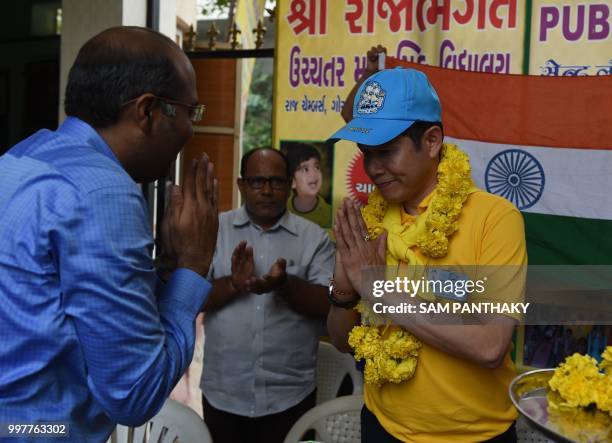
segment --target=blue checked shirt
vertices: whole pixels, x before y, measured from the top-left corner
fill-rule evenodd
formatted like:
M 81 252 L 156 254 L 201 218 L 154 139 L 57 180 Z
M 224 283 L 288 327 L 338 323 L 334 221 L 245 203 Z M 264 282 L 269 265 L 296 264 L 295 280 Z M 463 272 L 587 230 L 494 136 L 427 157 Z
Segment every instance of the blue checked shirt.
M 195 318 L 210 289 L 210 284 L 198 274 L 186 269 L 177 269 L 165 287 L 158 282 L 151 257 L 152 237 L 145 204 L 140 189 L 123 169 L 106 143 L 89 125 L 76 118 L 68 118 L 57 131 L 42 130 L 15 146 L 0 158 L 0 423 L 69 422 L 70 442 L 103 442 L 117 423 L 139 425 L 158 411 L 191 360 L 194 344 Z

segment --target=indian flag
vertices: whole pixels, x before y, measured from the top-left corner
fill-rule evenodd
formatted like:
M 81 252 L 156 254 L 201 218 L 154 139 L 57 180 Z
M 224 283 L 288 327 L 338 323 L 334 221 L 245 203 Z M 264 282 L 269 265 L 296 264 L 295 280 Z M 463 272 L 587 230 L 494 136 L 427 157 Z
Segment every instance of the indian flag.
M 612 76 L 586 77 L 543 77 L 466 72 L 406 63 L 387 57 L 386 66 L 409 66 L 425 72 L 440 96 L 446 140 L 455 143 L 470 155 L 474 180 L 478 186 L 513 202 L 524 213 L 530 264 L 612 264 Z

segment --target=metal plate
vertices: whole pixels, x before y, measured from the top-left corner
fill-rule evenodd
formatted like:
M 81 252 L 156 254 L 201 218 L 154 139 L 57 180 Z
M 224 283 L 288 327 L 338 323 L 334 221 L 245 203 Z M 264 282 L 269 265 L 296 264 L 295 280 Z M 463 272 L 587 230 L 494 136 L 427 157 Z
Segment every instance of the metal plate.
M 549 390 L 548 382 L 554 373 L 554 369 L 539 369 L 524 373 L 513 380 L 509 388 L 510 397 L 514 405 L 533 427 L 555 441 L 573 443 L 612 443 L 612 416 L 601 412 L 590 413 L 579 411 L 581 413 L 580 420 L 576 422 L 576 413 L 570 412 L 555 413 L 554 417 L 549 416 L 547 396 Z M 592 418 L 592 422 L 588 421 Z

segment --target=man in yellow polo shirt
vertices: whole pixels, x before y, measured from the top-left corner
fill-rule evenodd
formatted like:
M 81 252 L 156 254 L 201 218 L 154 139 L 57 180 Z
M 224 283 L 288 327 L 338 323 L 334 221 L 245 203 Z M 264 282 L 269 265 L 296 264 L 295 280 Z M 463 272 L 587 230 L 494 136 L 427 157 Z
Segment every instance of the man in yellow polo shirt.
M 509 201 L 476 188 L 471 181 L 468 157 L 456 146 L 444 144 L 439 98 L 424 74 L 417 70 L 397 68 L 377 72 L 358 84 L 347 100 L 347 107 L 354 102 L 352 120 L 332 137 L 332 141 L 343 139 L 356 142 L 363 153 L 365 170 L 377 188 L 363 214 L 352 201 L 345 200 L 336 214 L 334 232 L 337 242 L 336 267 L 330 289 L 331 309 L 328 316 L 328 329 L 333 343 L 340 350 L 366 357 L 365 407 L 362 412 L 362 443 L 407 442 L 516 442 L 514 424 L 517 414 L 508 397 L 508 386 L 515 374 L 509 354 L 513 329 L 519 316 L 512 314 L 475 315 L 475 324 L 430 324 L 418 316 L 387 312 L 381 316 L 388 326 L 356 328 L 363 320 L 354 307 L 360 299 L 399 305 L 386 297 L 375 299 L 362 282 L 364 267 L 381 265 L 430 269 L 443 266 L 464 267 L 498 267 L 496 281 L 478 301 L 497 305 L 521 300 L 524 268 L 527 262 L 523 218 Z M 389 349 L 392 337 L 400 339 L 406 355 L 396 359 Z M 366 345 L 361 347 L 364 334 L 368 336 Z

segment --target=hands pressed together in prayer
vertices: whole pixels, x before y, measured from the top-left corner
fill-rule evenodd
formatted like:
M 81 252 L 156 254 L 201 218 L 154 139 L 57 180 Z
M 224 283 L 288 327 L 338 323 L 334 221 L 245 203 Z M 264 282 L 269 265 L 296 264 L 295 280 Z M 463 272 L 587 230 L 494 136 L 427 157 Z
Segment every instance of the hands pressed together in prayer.
M 253 248 L 247 245 L 247 241 L 241 241 L 234 250 L 231 259 L 231 284 L 239 294 L 243 295 L 248 293 L 263 294 L 281 288 L 285 283 L 287 279 L 286 266 L 286 260 L 283 258 L 278 258 L 270 268 L 268 272 L 259 278 L 255 274 L 255 268 L 253 258 Z
M 376 240 L 370 239 L 366 225 L 356 202 L 346 197 L 337 211 L 333 230 L 337 245 L 336 250 L 336 258 L 334 276 L 334 286 L 339 293 L 347 294 L 347 299 L 354 298 L 355 294 L 360 293 L 363 297 L 368 294 L 361 294 L 362 282 L 362 272 L 365 267 L 376 266 L 384 266 L 386 262 L 386 245 L 387 233 L 383 232 Z
M 218 183 L 214 175 L 214 167 L 205 153 L 199 158 L 192 161 L 191 168 L 187 168 L 183 185 L 179 186 L 173 185 L 170 192 L 170 200 L 162 224 L 162 246 L 164 258 L 161 262 L 172 268 L 177 267 L 190 269 L 206 278 L 212 260 L 217 239 L 218 227 Z

